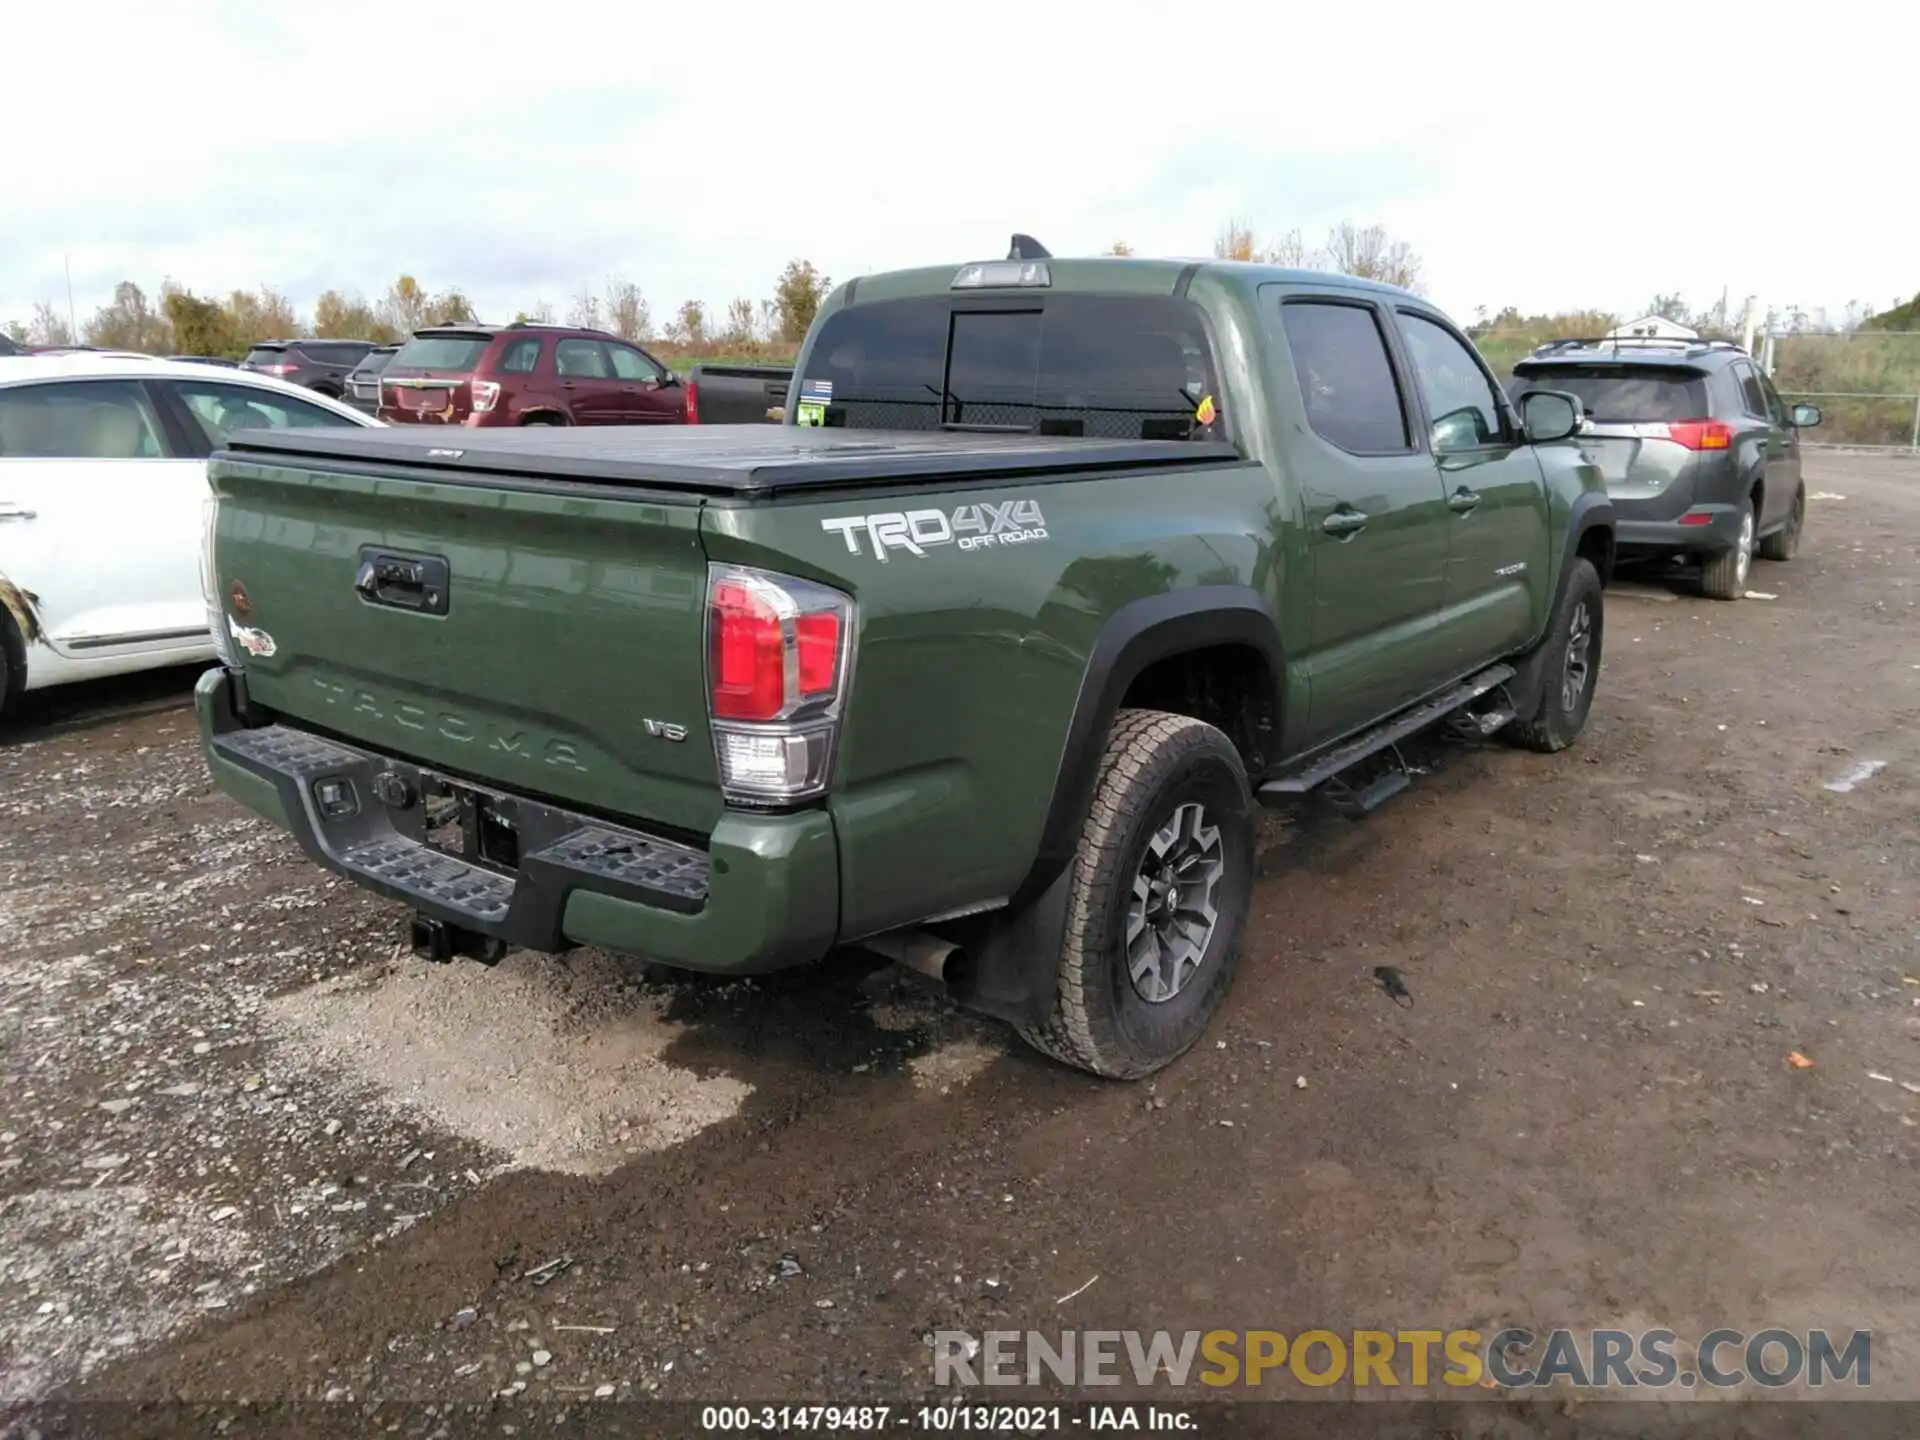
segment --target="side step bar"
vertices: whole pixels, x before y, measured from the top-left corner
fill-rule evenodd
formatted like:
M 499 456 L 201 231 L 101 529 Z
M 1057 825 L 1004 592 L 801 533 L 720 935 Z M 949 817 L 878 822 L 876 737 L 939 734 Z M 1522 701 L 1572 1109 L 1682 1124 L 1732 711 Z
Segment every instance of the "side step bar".
M 1463 710 L 1466 706 L 1515 677 L 1514 667 L 1500 663 L 1318 757 L 1296 771 L 1262 783 L 1258 793 L 1263 798 L 1302 795 L 1319 787 L 1363 761 L 1395 746 L 1398 742 Z M 1408 786 L 1404 767 L 1395 767 L 1359 791 L 1354 798 L 1358 808 L 1369 811 Z M 1460 717 L 1471 733 L 1486 736 L 1513 718 L 1512 710 L 1504 705 L 1483 717 Z

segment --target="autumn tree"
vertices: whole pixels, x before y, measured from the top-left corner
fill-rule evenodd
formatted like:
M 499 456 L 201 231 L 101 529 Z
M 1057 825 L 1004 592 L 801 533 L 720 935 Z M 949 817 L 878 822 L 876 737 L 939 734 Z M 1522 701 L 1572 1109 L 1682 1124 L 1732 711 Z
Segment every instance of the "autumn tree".
M 76 342 L 72 327 L 67 319 L 56 312 L 50 303 L 42 301 L 34 306 L 33 315 L 28 327 L 28 337 L 33 345 L 41 347 L 53 347 L 70 346 Z
M 320 295 L 315 303 L 313 332 L 317 338 L 361 339 L 390 344 L 397 338 L 394 329 L 380 318 L 371 304 L 358 294 L 345 294 L 336 290 L 328 290 Z
M 1420 284 L 1421 262 L 1408 243 L 1392 238 L 1379 224 L 1361 228 L 1350 221 L 1344 221 L 1330 232 L 1326 246 L 1327 267 L 1338 273 L 1378 281 L 1417 291 Z
M 1235 261 L 1255 261 L 1258 257 L 1255 235 L 1250 225 L 1238 220 L 1229 220 L 1215 237 L 1213 252 L 1216 258 Z
M 637 284 L 627 280 L 614 278 L 609 280 L 605 298 L 606 328 L 624 339 L 638 343 L 650 341 L 654 336 L 650 307 Z
M 732 349 L 743 349 L 751 346 L 756 342 L 758 329 L 756 309 L 751 299 L 740 297 L 730 302 L 719 338 L 721 344 Z
M 296 337 L 302 333 L 299 317 L 288 297 L 264 285 L 253 291 L 233 290 L 227 298 L 225 308 L 235 343 L 242 351 L 261 341 Z
M 238 358 L 247 348 L 237 340 L 226 308 L 216 301 L 195 296 L 192 292 L 169 283 L 163 286 L 161 307 L 172 329 L 175 347 L 179 353 Z
M 701 347 L 707 344 L 707 318 L 703 302 L 689 299 L 681 305 L 667 332 L 667 338 L 675 344 L 688 349 Z
M 1116 241 L 1103 253 L 1108 256 L 1117 257 L 1132 257 L 1135 253 L 1133 247 L 1127 242 L 1123 240 Z
M 18 345 L 24 346 L 29 343 L 29 328 L 25 323 L 16 319 L 8 321 L 2 329 L 8 338 Z
M 554 325 L 555 321 L 555 311 L 549 302 L 543 300 L 536 303 L 532 311 L 522 310 L 518 311 L 514 318 L 516 324 Z
M 103 349 L 164 353 L 170 348 L 170 328 L 163 313 L 155 310 L 140 286 L 129 280 L 116 284 L 111 303 L 99 308 L 82 329 L 84 343 Z
M 779 319 L 778 339 L 796 344 L 803 339 L 811 326 L 821 303 L 831 288 L 830 278 L 818 272 L 810 261 L 794 260 L 788 264 L 777 282 L 774 300 Z
M 585 329 L 601 329 L 599 299 L 584 285 L 579 292 L 570 297 L 566 324 L 570 326 Z
M 1301 231 L 1297 229 L 1284 233 L 1271 243 L 1263 245 L 1251 225 L 1246 221 L 1234 219 L 1227 222 L 1216 235 L 1214 249 L 1215 258 L 1269 264 L 1298 268 L 1313 268 L 1318 261 L 1305 244 Z

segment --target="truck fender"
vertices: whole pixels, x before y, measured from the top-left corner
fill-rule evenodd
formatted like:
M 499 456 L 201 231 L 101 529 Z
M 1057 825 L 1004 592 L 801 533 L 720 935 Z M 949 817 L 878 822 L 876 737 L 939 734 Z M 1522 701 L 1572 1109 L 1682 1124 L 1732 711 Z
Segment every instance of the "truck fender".
M 1552 595 L 1541 625 L 1528 649 L 1515 662 L 1516 675 L 1505 687 L 1516 714 L 1530 715 L 1537 706 L 1542 682 L 1541 667 L 1545 662 L 1544 643 L 1576 560 L 1584 558 L 1582 544 L 1592 531 L 1605 531 L 1604 553 L 1596 560 L 1602 586 L 1610 585 L 1614 553 L 1615 509 L 1605 492 L 1587 491 L 1576 497 L 1569 510 L 1565 539 Z
M 1277 687 L 1284 674 L 1284 654 L 1277 624 L 1261 592 L 1244 585 L 1207 585 L 1142 597 L 1119 608 L 1104 622 L 1088 657 L 1071 717 L 1038 850 L 1025 880 L 1003 909 L 930 928 L 959 944 L 966 958 L 949 984 L 961 1004 L 1015 1024 L 1044 1023 L 1054 1001 L 1056 961 L 1063 941 L 1071 869 L 1113 719 L 1133 682 L 1152 664 L 1189 651 L 1232 644 L 1250 645 L 1264 656 Z
M 1053 792 L 1034 865 L 1014 902 L 1040 895 L 1072 859 L 1091 799 L 1108 733 L 1128 688 L 1150 665 L 1187 651 L 1229 644 L 1247 644 L 1263 654 L 1277 685 L 1284 673 L 1283 649 L 1277 624 L 1263 595 L 1248 585 L 1203 585 L 1144 597 L 1121 606 L 1102 625 L 1084 670 L 1055 779 Z

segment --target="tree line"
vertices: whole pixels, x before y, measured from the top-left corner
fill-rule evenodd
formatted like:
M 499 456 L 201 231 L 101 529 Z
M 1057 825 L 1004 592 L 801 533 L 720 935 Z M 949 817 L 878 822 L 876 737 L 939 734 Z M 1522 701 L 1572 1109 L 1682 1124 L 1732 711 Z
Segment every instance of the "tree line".
M 297 338 L 354 339 L 396 344 L 425 326 L 479 321 L 473 304 L 461 288 L 431 289 L 410 273 L 402 273 L 378 299 L 331 288 L 316 298 L 311 314 L 303 314 L 285 293 L 267 285 L 203 297 L 169 280 L 160 285 L 157 304 L 136 281 L 122 280 L 110 300 L 76 326 L 49 302 L 37 303 L 29 320 L 7 322 L 4 331 L 21 344 L 52 347 L 86 345 L 102 349 L 239 358 L 260 341 Z M 798 345 L 832 282 L 808 260 L 794 260 L 779 275 L 772 297 L 757 303 L 745 297 L 733 300 L 719 317 L 710 317 L 703 301 L 686 301 L 657 332 L 650 305 L 637 283 L 613 276 L 598 294 L 588 287 L 570 297 L 563 313 L 545 301 L 517 313 L 514 319 L 603 329 L 638 343 L 663 343 L 668 348 L 694 354 L 723 349 L 735 355 Z

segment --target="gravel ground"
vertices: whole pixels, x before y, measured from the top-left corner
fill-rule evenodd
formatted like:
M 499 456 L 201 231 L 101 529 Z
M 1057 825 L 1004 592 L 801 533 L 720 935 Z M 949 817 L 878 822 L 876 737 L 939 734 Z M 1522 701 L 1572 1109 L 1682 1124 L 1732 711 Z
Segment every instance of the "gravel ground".
M 1444 749 L 1415 791 L 1359 826 L 1312 816 L 1270 829 L 1246 967 L 1211 1042 L 1148 1086 L 1107 1085 L 1056 1068 L 899 978 L 854 964 L 745 984 L 668 982 L 597 952 L 434 967 L 404 954 L 404 915 L 314 869 L 285 838 L 210 791 L 177 675 L 36 698 L 0 737 L 0 1399 L 181 1397 L 485 1400 L 488 1396 L 899 1397 L 929 1390 L 928 1329 L 1579 1325 L 1873 1328 L 1876 1393 L 1920 1399 L 1920 1303 L 1910 1279 L 1920 1052 L 1920 465 L 1826 454 L 1808 461 L 1812 518 L 1799 561 L 1755 569 L 1764 600 L 1715 605 L 1652 578 L 1626 582 L 1610 597 L 1606 668 L 1588 736 L 1566 756 Z M 1371 982 L 1380 963 L 1405 974 L 1413 1004 L 1396 1008 Z

